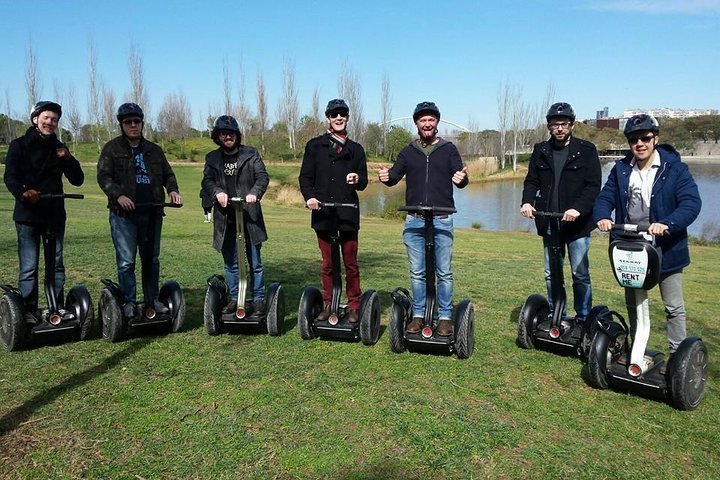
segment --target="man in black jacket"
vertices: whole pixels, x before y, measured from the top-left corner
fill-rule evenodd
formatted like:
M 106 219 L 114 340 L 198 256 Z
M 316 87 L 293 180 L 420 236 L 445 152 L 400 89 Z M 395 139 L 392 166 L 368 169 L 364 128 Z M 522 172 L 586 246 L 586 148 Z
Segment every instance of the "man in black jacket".
M 7 155 L 4 180 L 9 192 L 15 197 L 14 219 L 17 233 L 19 262 L 19 286 L 27 311 L 35 314 L 38 304 L 38 267 L 40 240 L 50 231 L 56 235 L 55 291 L 57 298 L 61 300 L 65 277 L 63 258 L 63 247 L 66 215 L 63 199 L 41 199 L 40 194 L 63 194 L 62 175 L 66 177 L 72 185 L 79 186 L 84 182 L 84 175 L 79 163 L 55 134 L 62 112 L 60 104 L 43 100 L 34 106 L 30 115 L 32 125 L 23 136 L 11 142 Z
M 346 129 L 350 109 L 343 99 L 334 99 L 329 102 L 325 112 L 328 125 L 327 133 L 312 139 L 306 145 L 299 178 L 300 190 L 306 202 L 306 206 L 312 210 L 311 224 L 316 233 L 322 257 L 321 277 L 323 290 L 324 309 L 316 319 L 323 321 L 329 319 L 332 296 L 332 275 L 331 232 L 338 231 L 346 277 L 346 291 L 348 302 L 348 319 L 350 323 L 358 323 L 361 293 L 359 268 L 357 263 L 358 241 L 358 233 L 360 226 L 359 209 L 341 208 L 334 210 L 320 208 L 322 202 L 359 204 L 357 192 L 365 189 L 368 183 L 366 155 L 362 146 L 348 138 Z
M 526 218 L 535 218 L 538 235 L 543 236 L 546 286 L 551 309 L 553 308 L 551 289 L 549 222 L 547 217 L 534 217 L 534 210 L 563 213 L 560 234 L 570 260 L 573 283 L 574 309 L 578 318 L 586 318 L 592 304 L 592 294 L 588 254 L 590 243 L 590 233 L 595 227 L 593 220 L 593 205 L 601 186 L 601 169 L 596 147 L 590 142 L 572 136 L 576 116 L 570 104 L 560 102 L 550 106 L 546 117 L 551 138 L 534 146 L 524 184 L 520 213 Z
M 413 118 L 420 136 L 400 152 L 392 168 L 382 167 L 379 172 L 379 179 L 388 186 L 396 185 L 405 175 L 406 179 L 406 205 L 413 206 L 421 205 L 454 208 L 453 187 L 464 188 L 469 182 L 465 167 L 455 145 L 437 136 L 437 126 L 440 120 L 440 111 L 433 102 L 422 102 L 414 109 Z M 450 336 L 454 332 L 451 317 L 452 308 L 453 284 L 451 264 L 454 229 L 451 215 L 437 215 L 433 218 L 437 285 L 438 311 L 439 320 L 436 333 L 441 336 Z M 410 265 L 410 276 L 413 302 L 412 309 L 412 320 L 405 329 L 409 333 L 420 332 L 425 313 L 426 301 L 424 219 L 415 215 L 407 214 L 403 234 Z
M 115 247 L 119 286 L 124 298 L 123 314 L 128 318 L 134 315 L 136 296 L 135 262 L 137 250 L 141 256 L 143 293 L 146 306 L 160 313 L 169 313 L 168 307 L 158 301 L 160 264 L 159 256 L 163 211 L 162 207 L 158 207 L 165 199 L 163 188 L 167 189 L 172 203 L 183 204 L 174 173 L 161 148 L 143 137 L 144 113 L 136 103 L 125 103 L 118 108 L 117 115 L 122 134 L 104 145 L 99 158 L 97 168 L 97 179 L 100 187 L 108 197 L 109 219 L 112 239 Z

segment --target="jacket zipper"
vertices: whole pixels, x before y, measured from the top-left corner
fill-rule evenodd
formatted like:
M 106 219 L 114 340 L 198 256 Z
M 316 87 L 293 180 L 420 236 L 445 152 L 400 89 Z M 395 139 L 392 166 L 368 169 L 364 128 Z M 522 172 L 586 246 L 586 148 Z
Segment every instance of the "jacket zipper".
M 425 187 L 425 199 L 424 201 L 427 206 L 428 200 L 429 180 L 429 155 L 426 155 L 426 166 Z

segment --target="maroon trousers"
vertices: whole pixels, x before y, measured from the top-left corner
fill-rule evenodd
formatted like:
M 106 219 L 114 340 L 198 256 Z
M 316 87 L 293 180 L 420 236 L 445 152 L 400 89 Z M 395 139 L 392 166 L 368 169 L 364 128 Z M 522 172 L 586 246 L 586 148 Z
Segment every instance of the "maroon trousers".
M 359 269 L 357 261 L 358 243 L 358 231 L 339 231 L 339 240 L 341 248 L 341 254 L 345 266 L 346 292 L 349 309 L 359 309 L 361 292 Z M 315 231 L 318 239 L 318 245 L 321 251 L 322 257 L 321 277 L 322 285 L 322 293 L 325 304 L 330 304 L 332 297 L 332 289 L 333 285 L 332 276 L 332 266 L 331 235 L 329 231 Z

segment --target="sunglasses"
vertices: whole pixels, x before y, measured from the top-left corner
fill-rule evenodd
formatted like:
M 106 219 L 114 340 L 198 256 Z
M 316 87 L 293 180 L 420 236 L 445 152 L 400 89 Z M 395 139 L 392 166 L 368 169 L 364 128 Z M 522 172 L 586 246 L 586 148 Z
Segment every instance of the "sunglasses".
M 137 125 L 142 124 L 143 120 L 139 119 L 127 119 L 122 121 L 122 124 L 127 125 Z
M 571 122 L 561 122 L 557 123 L 552 123 L 548 125 L 550 129 L 556 130 L 557 129 L 561 128 L 565 129 L 570 127 Z
M 628 142 L 631 146 L 632 145 L 636 144 L 639 140 L 643 142 L 644 143 L 650 143 L 655 136 L 656 135 L 650 134 L 642 136 L 632 136 L 628 138 Z
M 334 112 L 330 112 L 328 113 L 328 117 L 332 119 L 332 118 L 341 117 L 346 117 L 348 116 L 348 112 L 340 111 L 336 111 Z

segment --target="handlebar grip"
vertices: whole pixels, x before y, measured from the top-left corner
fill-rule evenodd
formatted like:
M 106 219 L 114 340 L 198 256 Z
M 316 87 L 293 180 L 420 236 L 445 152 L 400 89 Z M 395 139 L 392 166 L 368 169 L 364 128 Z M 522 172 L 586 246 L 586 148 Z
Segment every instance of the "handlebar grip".
M 564 215 L 564 213 L 560 212 L 537 211 L 536 210 L 535 212 L 534 210 L 533 215 L 538 216 L 542 216 L 554 218 L 562 218 Z
M 54 193 L 52 194 L 40 194 L 40 198 L 43 199 L 58 199 L 62 198 L 75 199 L 84 199 L 84 194 L 74 194 L 58 193 Z

